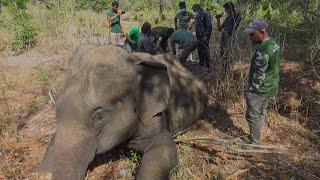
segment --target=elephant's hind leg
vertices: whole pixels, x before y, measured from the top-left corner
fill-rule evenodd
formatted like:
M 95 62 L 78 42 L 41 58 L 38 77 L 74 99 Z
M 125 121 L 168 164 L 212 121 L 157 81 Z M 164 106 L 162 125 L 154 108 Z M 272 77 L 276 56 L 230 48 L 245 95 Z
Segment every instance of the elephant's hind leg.
M 175 144 L 173 141 L 169 132 L 165 130 L 158 135 L 152 138 L 153 140 L 149 147 L 145 151 L 142 158 L 141 163 L 139 167 L 136 179 L 141 180 L 149 179 L 156 180 L 169 179 L 170 171 L 176 166 L 177 162 L 177 149 Z

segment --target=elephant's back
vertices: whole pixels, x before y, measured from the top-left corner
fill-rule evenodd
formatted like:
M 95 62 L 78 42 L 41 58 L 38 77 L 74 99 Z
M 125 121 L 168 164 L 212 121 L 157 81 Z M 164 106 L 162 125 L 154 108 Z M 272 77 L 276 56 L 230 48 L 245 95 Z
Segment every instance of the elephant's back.
M 129 61 L 129 54 L 121 48 L 114 46 L 87 44 L 89 45 L 83 45 L 77 48 L 74 52 L 73 56 L 69 59 L 69 63 L 68 72 L 66 79 L 63 85 L 60 89 L 63 93 L 67 87 L 74 86 L 78 85 L 78 86 L 83 88 L 83 92 L 88 88 L 90 83 L 95 82 L 94 85 L 100 87 L 103 83 L 106 87 L 121 88 L 116 86 L 124 86 L 120 82 L 128 81 L 128 79 L 132 77 L 135 71 L 131 61 Z

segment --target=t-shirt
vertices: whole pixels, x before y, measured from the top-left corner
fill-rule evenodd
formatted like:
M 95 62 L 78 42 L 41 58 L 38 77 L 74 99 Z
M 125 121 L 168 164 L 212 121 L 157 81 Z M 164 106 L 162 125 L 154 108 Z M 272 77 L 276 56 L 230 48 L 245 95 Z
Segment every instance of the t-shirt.
M 269 38 L 260 44 L 255 53 L 251 59 L 251 64 L 249 74 L 249 92 L 251 92 L 263 95 L 269 97 L 275 96 L 277 94 L 280 78 L 280 48 L 275 39 L 273 38 Z
M 173 43 L 177 43 L 179 46 L 184 47 L 193 42 L 196 42 L 196 37 L 190 32 L 184 29 L 180 29 L 174 33 L 171 38 L 171 40 Z
M 122 32 L 122 28 L 120 22 L 120 16 L 117 16 L 116 18 L 111 21 L 111 32 L 116 33 L 120 33 Z M 112 17 L 116 15 L 116 13 L 112 10 L 114 9 L 111 9 L 107 11 L 107 15 L 108 17 Z
M 135 45 L 137 44 L 141 33 L 140 28 L 141 27 L 133 27 L 128 33 L 133 42 L 134 46 Z
M 187 29 L 191 19 L 194 18 L 194 14 L 190 12 L 186 11 L 180 11 L 176 14 L 175 19 L 175 21 L 177 25 L 176 29 Z
M 138 41 L 137 46 L 137 51 L 140 52 L 148 53 L 153 55 L 157 53 L 156 52 L 155 46 L 149 37 L 145 34 L 141 34 Z

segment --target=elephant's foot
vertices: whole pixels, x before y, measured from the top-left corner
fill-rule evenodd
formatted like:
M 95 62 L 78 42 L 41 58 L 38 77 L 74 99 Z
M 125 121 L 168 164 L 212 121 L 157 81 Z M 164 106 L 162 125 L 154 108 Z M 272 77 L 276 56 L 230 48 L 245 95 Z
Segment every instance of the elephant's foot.
M 160 133 L 159 136 L 153 137 L 153 140 L 149 147 L 145 150 L 140 164 L 136 178 L 136 179 L 141 180 L 150 179 L 154 180 L 161 179 L 169 179 L 170 171 L 176 166 L 177 162 L 177 150 L 176 146 L 171 137 L 169 132 L 167 131 Z

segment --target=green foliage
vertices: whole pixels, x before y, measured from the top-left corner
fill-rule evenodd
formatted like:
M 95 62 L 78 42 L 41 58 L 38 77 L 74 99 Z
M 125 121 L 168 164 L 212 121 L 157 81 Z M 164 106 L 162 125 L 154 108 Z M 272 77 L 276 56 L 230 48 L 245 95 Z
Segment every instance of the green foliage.
M 76 5 L 77 3 L 76 7 L 79 8 L 88 9 L 92 9 L 97 12 L 102 12 L 100 11 L 108 9 L 112 6 L 111 5 L 112 0 L 76 0 Z
M 42 82 L 48 83 L 53 77 L 51 70 L 44 68 L 45 69 L 41 69 L 37 74 L 35 78 L 35 80 Z
M 32 47 L 37 43 L 38 37 L 38 29 L 37 25 L 33 22 L 29 20 L 30 18 L 27 13 L 23 10 L 16 9 L 15 11 L 14 9 L 14 19 L 12 24 L 12 28 L 15 32 L 15 35 L 11 43 L 11 48 L 16 54 L 20 54 L 26 50 Z
M 130 151 L 130 160 L 133 164 L 138 165 L 141 158 L 140 157 L 136 152 L 132 151 Z
M 15 3 L 11 0 L 5 0 L 2 2 L 4 6 L 15 7 L 19 9 L 25 9 L 27 8 L 26 5 L 28 1 L 29 0 L 16 0 Z

